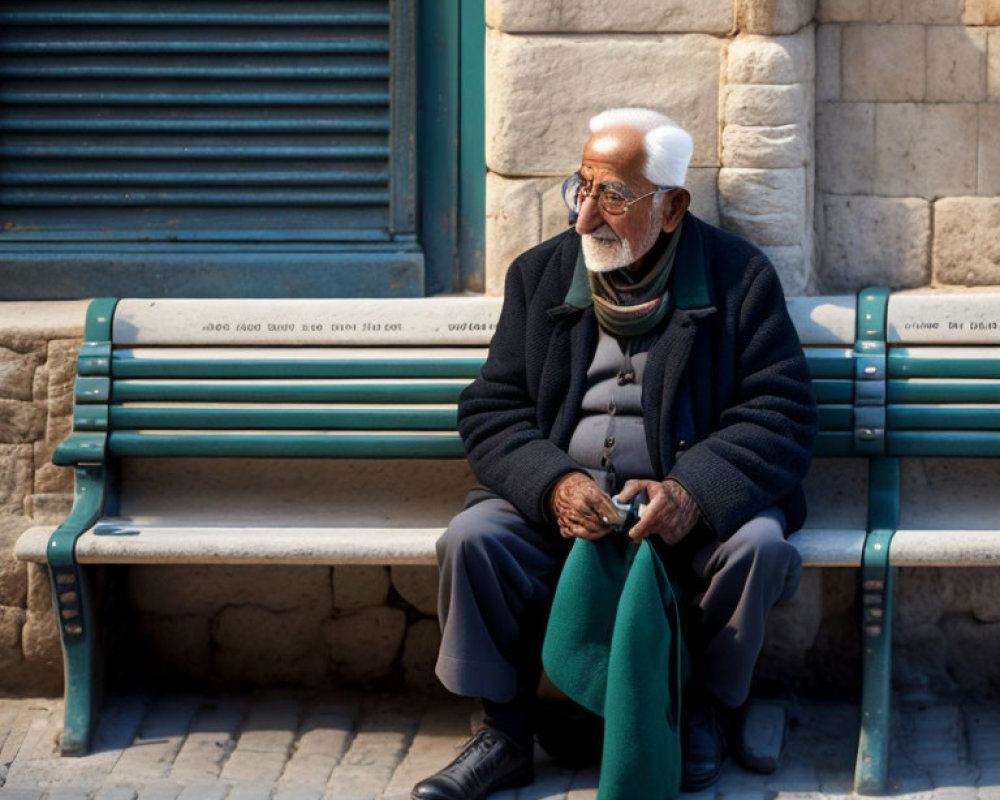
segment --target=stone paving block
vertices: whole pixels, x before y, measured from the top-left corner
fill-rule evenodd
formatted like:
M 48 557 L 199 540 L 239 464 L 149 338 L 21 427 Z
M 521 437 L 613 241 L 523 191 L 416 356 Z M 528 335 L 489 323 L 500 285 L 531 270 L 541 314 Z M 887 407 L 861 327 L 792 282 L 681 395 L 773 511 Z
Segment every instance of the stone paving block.
M 718 96 L 722 41 L 699 33 L 635 39 L 574 36 L 549 37 L 508 35 L 488 30 L 486 49 L 486 162 L 489 169 L 507 177 L 548 175 L 563 177 L 578 168 L 580 153 L 588 135 L 588 119 L 608 106 L 608 97 L 617 105 L 646 105 L 662 109 L 690 132 L 694 140 L 693 166 L 717 166 Z M 539 91 L 538 75 L 560 91 Z
M 927 28 L 927 73 L 926 100 L 933 102 L 979 102 L 985 100 L 987 92 L 987 30 L 960 26 L 932 26 Z
M 142 787 L 139 794 L 138 800 L 177 800 L 180 794 L 183 790 L 183 785 L 169 782 L 156 782 Z
M 176 756 L 181 748 L 193 717 L 201 703 L 201 698 L 189 695 L 168 695 L 156 699 L 149 707 L 131 747 L 124 752 L 112 770 L 111 779 L 126 783 L 142 783 L 167 777 Z
M 978 194 L 983 195 L 1000 195 L 1000 105 L 988 104 L 982 104 L 979 108 L 979 137 Z
M 105 785 L 94 795 L 94 800 L 137 800 L 139 791 L 137 787 L 124 785 Z
M 816 185 L 818 190 L 838 194 L 873 194 L 876 158 L 875 135 L 876 104 L 856 102 L 846 103 L 832 102 L 818 104 L 816 120 Z
M 93 796 L 93 792 L 87 788 L 79 787 L 60 787 L 49 790 L 46 796 L 46 800 L 90 800 Z
M 597 0 L 553 0 L 543 3 L 526 3 L 519 0 L 486 0 L 486 18 L 488 27 L 509 32 L 595 33 L 600 31 L 613 32 L 698 32 L 726 34 L 733 28 L 733 3 L 729 0 L 703 0 L 693 3 L 682 0 L 625 0 L 613 5 Z
M 226 800 L 272 800 L 272 795 L 274 788 L 272 784 L 268 783 L 237 783 L 232 786 Z
M 788 36 L 766 36 L 742 35 L 736 38 L 729 47 L 727 59 L 727 79 L 730 84 L 792 84 L 809 82 L 814 78 L 815 64 L 815 41 L 811 31 L 805 31 L 799 34 Z
M 376 797 L 383 792 L 404 757 L 417 730 L 422 710 L 405 701 L 401 704 L 388 698 L 377 700 L 371 709 L 363 709 L 358 731 L 349 748 L 332 772 L 323 796 L 325 800 L 345 800 L 349 798 Z
M 12 787 L 3 787 L 3 800 L 43 800 L 44 793 L 37 789 L 32 789 Z
M 234 782 L 275 782 L 281 774 L 288 760 L 300 719 L 301 709 L 299 702 L 292 697 L 263 697 L 251 705 L 235 747 L 224 766 L 221 775 L 222 780 Z
M 321 800 L 323 794 L 323 790 L 304 786 L 279 786 L 272 795 L 265 795 L 266 800 Z M 226 799 L 232 800 L 232 794 Z
M 185 786 L 177 800 L 223 800 L 227 797 L 230 788 L 229 784 L 217 783 L 196 783 Z
M 451 702 L 433 705 L 421 716 L 417 730 L 404 758 L 397 767 L 384 791 L 385 800 L 408 800 L 410 791 L 417 782 L 439 770 L 455 758 L 470 735 L 469 714 L 472 707 L 469 702 Z
M 321 789 L 325 787 L 332 771 L 348 748 L 356 726 L 359 710 L 356 694 L 324 697 L 306 704 L 307 709 L 294 750 L 279 780 L 279 785 L 314 787 Z
M 937 104 L 883 103 L 876 107 L 876 167 L 875 180 L 881 194 L 892 196 L 918 196 L 928 198 L 975 193 L 977 183 L 977 105 L 960 103 Z
M 933 272 L 936 280 L 949 284 L 984 285 L 1000 283 L 1000 239 L 995 235 L 1000 225 L 1000 197 L 947 198 L 936 202 L 934 212 Z
M 239 697 L 232 697 L 204 703 L 193 718 L 190 730 L 174 762 L 170 775 L 171 781 L 196 782 L 208 781 L 219 777 L 223 764 L 235 747 L 237 732 L 246 712 L 247 699 Z
M 925 28 L 917 25 L 859 25 L 844 27 L 841 34 L 842 98 L 848 100 L 910 101 L 922 100 L 925 95 Z

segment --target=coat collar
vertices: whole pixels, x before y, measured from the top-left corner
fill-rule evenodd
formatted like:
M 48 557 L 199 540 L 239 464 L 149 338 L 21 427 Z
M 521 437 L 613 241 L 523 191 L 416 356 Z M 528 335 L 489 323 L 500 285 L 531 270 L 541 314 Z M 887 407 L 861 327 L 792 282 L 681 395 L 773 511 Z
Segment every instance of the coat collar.
M 692 318 L 702 318 L 716 312 L 712 287 L 708 272 L 708 259 L 700 221 L 690 213 L 686 212 L 674 264 L 671 291 L 675 308 L 683 310 L 699 310 L 704 313 L 693 314 Z M 572 259 L 573 268 L 568 290 L 562 303 L 546 310 L 552 319 L 575 315 L 592 305 L 589 280 L 584 265 L 579 257 L 580 237 L 573 231 L 563 259 Z

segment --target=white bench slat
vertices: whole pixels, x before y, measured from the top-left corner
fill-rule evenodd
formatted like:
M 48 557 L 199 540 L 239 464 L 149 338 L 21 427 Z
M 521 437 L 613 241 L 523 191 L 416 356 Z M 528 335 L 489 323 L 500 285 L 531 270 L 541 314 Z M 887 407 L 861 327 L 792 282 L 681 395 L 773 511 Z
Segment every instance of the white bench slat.
M 935 529 L 899 529 L 893 537 L 890 547 L 890 563 L 895 566 L 944 566 L 949 567 L 972 566 L 1000 566 L 1000 530 L 976 529 L 951 530 Z
M 434 544 L 444 531 L 443 527 L 411 528 L 365 528 L 240 526 L 236 527 L 174 524 L 160 525 L 108 519 L 81 535 L 75 548 L 80 563 L 109 564 L 151 563 L 246 564 L 282 563 L 287 564 L 436 564 Z M 789 539 L 800 550 L 805 566 L 860 566 L 865 531 L 854 529 L 803 529 Z M 47 541 L 54 527 L 38 526 L 27 530 L 17 542 L 15 554 L 20 559 L 45 563 Z M 103 532 L 112 527 L 119 529 L 117 533 Z

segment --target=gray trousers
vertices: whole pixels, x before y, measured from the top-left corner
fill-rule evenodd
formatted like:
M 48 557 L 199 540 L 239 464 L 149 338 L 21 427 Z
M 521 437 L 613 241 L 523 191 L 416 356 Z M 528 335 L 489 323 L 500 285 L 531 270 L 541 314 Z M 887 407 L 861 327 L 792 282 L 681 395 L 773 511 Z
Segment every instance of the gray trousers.
M 484 698 L 500 703 L 512 700 L 537 673 L 541 639 L 548 607 L 571 542 L 530 525 L 509 502 L 480 490 L 469 496 L 472 503 L 456 516 L 436 545 L 440 572 L 439 609 L 442 637 L 436 672 L 445 687 L 455 694 Z M 784 539 L 785 519 L 780 509 L 770 508 L 746 523 L 724 542 L 695 533 L 673 547 L 656 545 L 673 582 L 680 582 L 690 602 L 684 633 L 694 655 L 695 679 L 725 707 L 735 708 L 746 702 L 755 665 L 763 643 L 767 615 L 775 603 L 792 598 L 798 587 L 802 561 L 796 549 Z

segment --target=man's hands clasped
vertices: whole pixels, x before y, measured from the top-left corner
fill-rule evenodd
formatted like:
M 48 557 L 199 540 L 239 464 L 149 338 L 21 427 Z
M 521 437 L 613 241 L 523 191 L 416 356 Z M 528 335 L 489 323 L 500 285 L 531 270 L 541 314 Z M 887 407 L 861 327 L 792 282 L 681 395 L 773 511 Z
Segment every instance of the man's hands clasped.
M 662 481 L 633 479 L 626 482 L 618 497 L 620 502 L 627 503 L 645 490 L 650 499 L 642 509 L 639 520 L 628 533 L 633 541 L 640 541 L 652 535 L 658 535 L 666 544 L 675 544 L 685 537 L 697 524 L 700 515 L 697 505 L 681 484 L 669 479 Z M 566 538 L 599 539 L 608 534 L 619 520 L 619 513 L 608 495 L 584 472 L 572 472 L 561 477 L 554 486 L 550 502 L 561 535 Z

